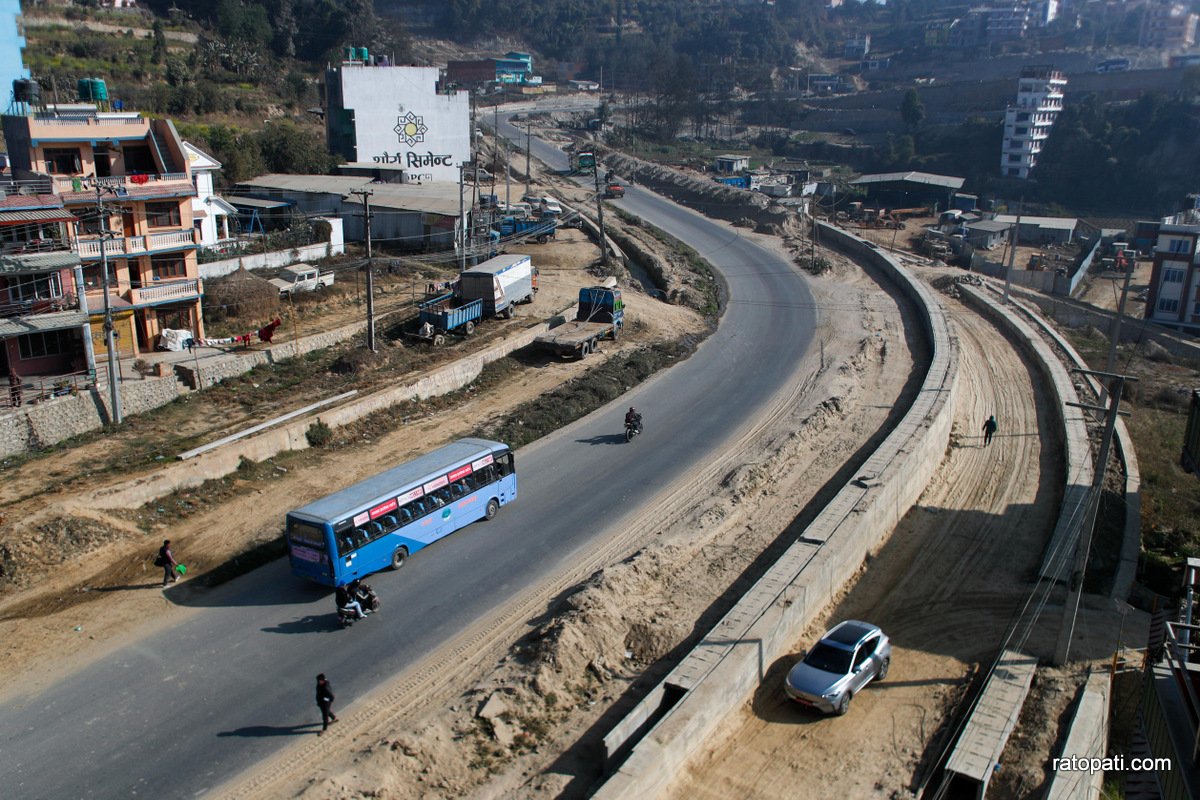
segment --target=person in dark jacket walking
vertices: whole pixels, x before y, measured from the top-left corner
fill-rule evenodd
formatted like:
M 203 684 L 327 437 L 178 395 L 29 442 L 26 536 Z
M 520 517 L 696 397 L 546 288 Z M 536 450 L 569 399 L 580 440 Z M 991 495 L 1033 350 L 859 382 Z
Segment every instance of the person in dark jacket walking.
M 164 540 L 163 544 L 158 552 L 158 556 L 155 563 L 164 568 L 163 585 L 164 588 L 171 583 L 177 582 L 179 578 L 176 568 L 177 564 L 170 547 L 170 540 Z
M 987 419 L 983 425 L 984 439 L 984 445 L 986 446 L 990 445 L 994 434 L 996 433 L 998 426 L 994 416 L 994 414 Z
M 316 675 L 316 701 L 322 716 L 322 729 L 317 735 L 321 735 L 327 729 L 329 724 L 337 721 L 337 717 L 332 711 L 332 704 L 335 698 L 332 688 L 324 673 Z

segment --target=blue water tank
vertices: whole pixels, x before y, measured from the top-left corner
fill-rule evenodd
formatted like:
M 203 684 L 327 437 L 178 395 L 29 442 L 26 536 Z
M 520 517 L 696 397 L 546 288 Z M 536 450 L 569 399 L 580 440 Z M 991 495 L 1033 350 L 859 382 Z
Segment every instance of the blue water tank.
M 369 61 L 369 57 L 368 47 L 358 47 L 357 50 L 357 59 L 365 63 Z
M 95 101 L 106 102 L 108 99 L 108 95 L 106 83 L 104 79 L 96 78 L 92 78 L 93 88 L 93 93 Z

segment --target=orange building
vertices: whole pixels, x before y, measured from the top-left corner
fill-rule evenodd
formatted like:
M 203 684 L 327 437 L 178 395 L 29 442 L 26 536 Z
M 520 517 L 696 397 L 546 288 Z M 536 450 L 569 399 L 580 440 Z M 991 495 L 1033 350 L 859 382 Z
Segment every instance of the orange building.
M 14 180 L 44 185 L 61 199 L 64 207 L 79 221 L 73 225 L 74 246 L 80 258 L 95 351 L 104 352 L 104 280 L 102 264 L 107 263 L 109 304 L 122 357 L 154 349 L 163 328 L 188 329 L 197 338 L 203 338 L 202 289 L 196 257 L 197 235 L 193 226 L 191 199 L 195 194 L 186 151 L 171 121 L 146 118 L 135 112 L 102 110 L 97 103 L 68 104 L 15 103 L 2 118 Z

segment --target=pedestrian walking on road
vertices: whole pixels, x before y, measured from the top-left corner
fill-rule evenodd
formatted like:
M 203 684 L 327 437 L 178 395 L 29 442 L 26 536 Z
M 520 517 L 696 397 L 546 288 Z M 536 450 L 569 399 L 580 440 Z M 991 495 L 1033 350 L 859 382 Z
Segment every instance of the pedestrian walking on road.
M 997 430 L 998 426 L 994 416 L 994 414 L 987 419 L 983 425 L 984 439 L 984 445 L 987 446 L 991 443 L 993 436 Z
M 322 729 L 317 735 L 321 735 L 327 729 L 329 724 L 337 721 L 337 717 L 332 711 L 332 704 L 335 698 L 332 688 L 324 673 L 316 675 L 316 701 L 322 716 Z
M 170 540 L 164 540 L 162 547 L 159 549 L 155 564 L 164 568 L 163 583 L 164 588 L 169 584 L 179 581 L 179 576 L 176 570 L 177 564 L 170 547 Z

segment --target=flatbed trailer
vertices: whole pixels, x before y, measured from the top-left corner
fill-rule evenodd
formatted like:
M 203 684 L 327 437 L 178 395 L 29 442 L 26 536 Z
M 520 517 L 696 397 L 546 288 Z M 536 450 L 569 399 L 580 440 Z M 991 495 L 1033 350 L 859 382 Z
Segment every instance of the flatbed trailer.
M 448 293 L 419 304 L 418 330 L 409 334 L 414 338 L 432 342 L 437 347 L 445 343 L 447 333 L 460 332 L 466 335 L 472 334 L 482 315 L 483 301 L 479 299 L 464 301 L 453 293 Z
M 604 287 L 587 287 L 580 290 L 579 304 L 576 319 L 562 323 L 536 338 L 534 343 L 561 356 L 584 358 L 596 349 L 599 342 L 605 338 L 618 339 L 623 322 L 623 303 L 619 289 Z

